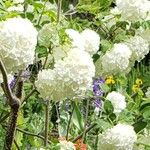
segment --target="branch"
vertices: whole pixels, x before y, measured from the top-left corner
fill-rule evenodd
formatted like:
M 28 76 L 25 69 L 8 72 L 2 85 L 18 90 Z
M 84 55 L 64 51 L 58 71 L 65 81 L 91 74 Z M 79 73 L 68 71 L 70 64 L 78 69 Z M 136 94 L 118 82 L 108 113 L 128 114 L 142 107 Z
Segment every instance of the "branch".
M 62 4 L 62 0 L 58 0 L 58 4 L 57 15 L 57 23 L 61 22 L 60 21 L 61 8 Z
M 90 131 L 92 129 L 98 124 L 96 123 L 93 124 L 86 129 L 85 132 L 86 133 Z M 74 139 L 72 141 L 74 144 L 78 139 L 82 138 L 82 137 L 84 133 L 83 131 L 80 135 L 79 135 Z
M 32 96 L 37 90 L 35 88 L 23 99 L 22 104 L 30 98 L 30 96 Z
M 13 104 L 13 95 L 10 88 L 8 84 L 7 72 L 2 61 L 0 59 L 0 69 L 2 74 L 4 86 L 4 92 L 7 96 L 9 100 L 10 105 L 12 102 Z
M 0 69 L 2 74 L 3 80 L 3 85 L 4 93 L 5 93 L 8 100 L 8 103 L 11 109 L 10 111 L 10 115 L 8 124 L 5 138 L 4 147 L 5 150 L 11 150 L 13 141 L 14 141 L 14 137 L 16 128 L 17 121 L 19 108 L 20 108 L 20 101 L 17 97 L 16 98 L 13 94 L 8 84 L 7 72 L 4 65 L 2 61 L 0 59 Z
M 19 128 L 16 128 L 17 131 L 21 132 L 30 136 L 34 136 L 43 140 L 43 142 L 45 138 L 42 136 L 38 134 L 33 133 L 23 130 Z M 51 143 L 48 139 L 48 143 L 51 144 Z
M 45 111 L 45 133 L 44 137 L 45 135 L 44 142 L 44 146 L 47 146 L 48 144 L 48 140 L 49 126 L 49 111 L 50 107 L 49 109 L 50 104 L 49 100 L 46 100 Z

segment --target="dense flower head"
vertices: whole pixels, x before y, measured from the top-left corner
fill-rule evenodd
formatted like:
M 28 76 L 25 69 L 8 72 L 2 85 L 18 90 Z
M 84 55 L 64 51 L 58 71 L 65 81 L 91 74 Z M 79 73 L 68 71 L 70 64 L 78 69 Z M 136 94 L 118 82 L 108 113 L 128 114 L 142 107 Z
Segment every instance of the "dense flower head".
M 129 59 L 132 53 L 128 46 L 124 44 L 120 43 L 121 44 L 115 44 L 113 48 L 104 55 L 101 60 L 102 66 L 102 71 L 107 75 L 111 74 L 124 73 L 128 67 L 129 63 Z
M 24 3 L 25 0 L 13 0 L 13 3 L 17 4 L 20 3 Z
M 60 145 L 60 150 L 76 150 L 76 149 L 73 143 L 69 141 L 64 140 L 60 140 L 59 147 Z
M 0 57 L 2 60 L 8 72 L 9 71 L 15 71 L 18 69 L 22 69 L 33 62 L 35 53 L 35 49 L 37 42 L 37 32 L 33 25 L 28 19 L 18 18 L 11 18 L 3 22 L 0 22 L 0 28 L 1 26 L 0 35 Z
M 18 11 L 22 12 L 24 9 L 23 5 L 19 4 L 16 6 L 12 6 L 7 9 L 7 11 Z
M 68 35 L 71 40 L 72 47 L 81 48 L 79 49 L 83 50 L 85 45 L 85 40 L 83 39 L 78 31 L 71 29 L 66 29 L 66 31 L 65 31 L 67 35 Z
M 140 36 L 135 36 L 131 38 L 125 43 L 130 47 L 130 49 L 132 52 L 131 60 L 133 61 L 137 60 L 139 62 L 148 54 L 150 49 L 149 46 L 148 42 L 145 40 Z
M 113 91 L 107 95 L 106 99 L 110 101 L 112 104 L 114 108 L 114 113 L 119 113 L 126 108 L 126 105 L 125 96 L 119 93 L 120 92 Z
M 136 31 L 136 35 L 139 36 L 140 36 L 150 44 L 150 29 L 149 28 L 145 29 L 142 27 L 141 27 L 137 30 Z
M 94 31 L 90 29 L 87 29 L 83 30 L 80 34 L 78 31 L 71 29 L 67 29 L 66 32 L 69 37 L 72 41 L 72 45 L 73 47 L 77 47 L 81 49 L 81 50 L 85 50 L 87 52 L 92 56 L 94 54 L 99 50 L 100 40 L 100 36 Z
M 121 16 L 123 20 L 134 21 L 132 22 L 137 21 L 143 19 L 145 19 L 147 17 L 147 13 L 150 12 L 150 2 L 147 0 L 116 0 L 116 6 L 121 13 Z
M 85 97 L 86 92 L 92 88 L 92 78 L 94 77 L 95 73 L 95 67 L 93 63 L 92 59 L 88 53 L 79 49 L 75 48 L 73 48 L 68 52 L 68 56 L 63 59 L 65 60 L 60 60 L 55 63 L 54 68 L 53 70 L 49 69 L 50 70 L 43 70 L 43 71 L 39 73 L 37 82 L 36 83 L 37 88 L 43 98 L 46 98 L 54 100 L 62 100 L 66 98 L 74 98 L 78 97 L 81 98 Z M 46 89 L 51 91 L 47 92 Z
M 137 136 L 134 130 L 133 126 L 128 125 L 124 124 L 117 124 L 117 125 L 110 129 L 108 129 L 103 133 L 100 135 L 99 139 L 99 143 L 98 147 L 99 146 L 98 150 L 132 150 L 133 148 L 133 146 L 137 139 Z
M 91 55 L 95 54 L 99 49 L 100 41 L 100 36 L 94 31 L 89 29 L 85 29 L 85 30 L 81 32 L 81 35 L 82 37 L 85 41 L 85 50 Z

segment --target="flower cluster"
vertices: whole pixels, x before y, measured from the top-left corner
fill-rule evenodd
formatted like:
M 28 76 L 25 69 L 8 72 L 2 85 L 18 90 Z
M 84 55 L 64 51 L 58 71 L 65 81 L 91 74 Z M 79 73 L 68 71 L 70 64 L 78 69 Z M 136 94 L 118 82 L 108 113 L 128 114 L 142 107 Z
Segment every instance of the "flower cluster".
M 104 55 L 101 60 L 103 73 L 106 74 L 111 74 L 109 75 L 113 74 L 122 73 L 126 71 L 128 67 L 129 63 L 129 60 L 132 53 L 127 45 L 126 45 L 122 43 L 118 43 L 120 44 L 115 44 L 113 48 Z
M 148 42 L 141 37 L 139 36 L 135 36 L 131 38 L 125 43 L 129 46 L 129 47 L 132 52 L 131 60 L 134 62 L 135 61 L 136 61 L 140 62 L 145 56 L 146 55 L 148 54 L 150 49 L 149 50 L 149 46 Z
M 135 93 L 137 93 L 140 89 L 140 88 L 143 83 L 141 79 L 136 79 L 135 83 L 132 87 L 132 91 Z
M 93 91 L 94 97 L 95 101 L 94 99 L 95 110 L 94 110 L 96 114 L 98 114 L 102 106 L 101 96 L 102 97 L 104 93 L 104 92 L 101 88 L 101 84 L 102 86 L 105 82 L 106 81 L 101 78 L 98 79 L 95 79 L 93 82 Z
M 86 29 L 80 33 L 79 32 L 72 29 L 67 29 L 66 32 L 72 41 L 72 45 L 73 47 L 77 47 L 81 49 L 85 49 L 85 51 L 89 53 L 91 56 L 96 53 L 99 49 L 100 42 L 100 38 L 98 34 L 94 31 L 89 29 Z
M 116 6 L 121 13 L 121 16 L 123 20 L 134 21 L 132 22 L 137 21 L 143 19 L 145 19 L 146 18 L 148 13 L 150 13 L 150 1 L 146 0 L 116 0 Z
M 95 67 L 93 63 L 92 59 L 88 53 L 77 48 L 73 48 L 68 52 L 68 56 L 63 59 L 65 60 L 60 60 L 55 63 L 54 68 L 53 70 L 49 69 L 50 70 L 44 70 L 38 74 L 38 80 L 36 81 L 36 85 L 38 90 L 41 94 L 43 98 L 57 100 L 61 100 L 67 98 L 74 98 L 78 97 L 83 98 L 85 95 L 87 90 L 90 90 L 92 87 L 92 78 L 94 77 L 95 73 Z
M 110 101 L 112 104 L 114 108 L 114 113 L 118 114 L 119 113 L 126 108 L 126 105 L 125 96 L 121 94 L 118 92 L 113 91 L 107 95 L 106 99 Z
M 73 143 L 69 141 L 64 140 L 60 140 L 59 144 L 60 148 L 60 150 L 76 150 L 76 149 Z
M 108 129 L 103 133 L 100 135 L 99 140 L 99 150 L 132 150 L 133 148 L 133 146 L 137 139 L 137 136 L 132 126 L 123 124 L 117 124 L 117 125 L 110 129 Z
M 28 19 L 18 18 L 11 18 L 3 22 L 0 22 L 0 28 L 1 26 L 0 35 L 0 57 L 4 63 L 4 64 L 6 67 L 7 71 L 15 71 L 18 69 L 22 69 L 28 65 L 33 62 L 35 53 L 35 49 L 37 42 L 37 32 L 33 25 Z

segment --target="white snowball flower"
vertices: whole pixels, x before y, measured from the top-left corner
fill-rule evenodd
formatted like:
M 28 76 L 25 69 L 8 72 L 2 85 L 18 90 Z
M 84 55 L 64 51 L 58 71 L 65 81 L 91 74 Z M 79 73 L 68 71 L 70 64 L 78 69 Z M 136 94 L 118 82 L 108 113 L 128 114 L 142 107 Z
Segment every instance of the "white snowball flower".
M 95 73 L 95 67 L 93 63 L 92 59 L 88 53 L 82 50 L 76 48 L 72 48 L 68 53 L 68 56 L 63 59 L 65 60 L 59 60 L 56 62 L 53 70 L 49 70 L 40 72 L 38 76 L 38 79 L 35 84 L 36 84 L 38 90 L 43 98 L 55 100 L 62 100 L 66 98 L 83 98 L 88 90 L 92 88 L 92 78 L 94 77 Z
M 19 4 L 16 6 L 12 6 L 7 9 L 7 11 L 18 11 L 22 12 L 24 9 L 23 5 Z
M 150 29 L 149 28 L 145 29 L 141 27 L 136 31 L 136 35 L 139 36 L 140 36 L 150 44 Z
M 124 124 L 117 124 L 117 125 L 110 129 L 108 129 L 103 133 L 99 136 L 99 139 L 98 150 L 132 150 L 135 142 L 137 141 L 137 136 L 134 130 L 133 126 L 128 125 Z
M 0 35 L 0 57 L 2 60 L 8 72 L 9 71 L 15 71 L 18 69 L 22 69 L 33 62 L 34 59 L 35 49 L 37 42 L 37 34 L 38 34 L 32 23 L 27 19 L 19 18 L 11 18 L 3 22 L 0 22 L 0 28 L 1 26 Z
M 126 108 L 126 105 L 125 96 L 121 94 L 118 92 L 113 91 L 107 95 L 106 99 L 110 101 L 112 104 L 114 108 L 114 113 L 119 113 Z
M 76 150 L 76 149 L 73 143 L 69 141 L 63 140 L 61 140 L 59 144 L 60 148 L 60 150 Z
M 115 44 L 113 48 L 104 55 L 101 60 L 102 66 L 102 67 L 104 74 L 110 74 L 125 73 L 127 68 L 128 68 L 129 63 L 129 59 L 132 53 L 128 46 L 122 43 L 118 44 Z
M 131 38 L 126 42 L 126 43 L 130 48 L 132 52 L 132 54 L 131 58 L 133 61 L 137 60 L 139 62 L 148 54 L 150 50 L 148 42 L 141 37 L 139 36 L 135 36 Z
M 72 41 L 71 45 L 72 43 L 72 47 L 81 48 L 79 49 L 83 50 L 85 46 L 85 41 L 82 37 L 78 31 L 71 29 L 66 29 L 65 33 L 66 31 L 66 33 Z
M 78 31 L 71 29 L 67 29 L 66 32 L 69 37 L 72 41 L 72 46 L 75 47 L 80 48 L 82 51 L 83 49 L 87 52 L 92 56 L 94 54 L 99 50 L 100 41 L 100 37 L 95 31 L 88 29 L 86 29 L 80 33 Z
M 145 94 L 147 98 L 150 98 L 150 87 L 148 87 L 147 92 Z
M 149 1 L 145 0 L 116 0 L 116 6 L 120 12 L 121 10 L 121 15 L 123 20 L 127 20 L 132 22 L 133 20 L 133 22 L 136 21 L 146 18 L 148 10 L 149 12 L 150 10 L 149 11 L 147 7 L 147 2 Z
M 25 0 L 13 0 L 13 3 L 17 4 L 20 3 L 24 3 Z
M 41 46 L 45 46 L 45 47 L 49 48 L 52 44 L 56 46 L 57 45 L 59 45 L 59 38 L 58 31 L 56 27 L 57 26 L 51 23 L 48 24 L 45 24 L 39 32 L 38 37 L 38 41 Z
M 91 56 L 96 53 L 99 49 L 100 43 L 100 36 L 94 31 L 89 29 L 85 29 L 85 30 L 81 32 L 81 35 L 85 41 L 85 51 L 87 51 Z

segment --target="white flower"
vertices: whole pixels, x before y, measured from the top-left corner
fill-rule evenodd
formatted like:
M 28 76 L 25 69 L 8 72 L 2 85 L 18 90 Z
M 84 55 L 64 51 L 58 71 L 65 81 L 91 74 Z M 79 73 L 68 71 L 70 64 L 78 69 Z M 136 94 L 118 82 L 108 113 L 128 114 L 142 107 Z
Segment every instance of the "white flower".
M 147 98 L 150 98 L 150 87 L 148 87 L 147 92 L 145 94 Z
M 121 15 L 123 20 L 134 21 L 132 22 L 136 21 L 146 18 L 147 14 L 149 10 L 148 10 L 147 5 L 148 1 L 146 0 L 116 0 L 116 6 L 120 12 L 121 10 Z
M 83 98 L 88 90 L 92 88 L 92 78 L 94 77 L 95 73 L 95 67 L 93 63 L 92 59 L 88 53 L 82 50 L 76 48 L 72 48 L 68 53 L 68 56 L 63 59 L 65 60 L 59 60 L 55 63 L 54 68 L 53 70 L 44 70 L 38 74 L 38 79 L 35 84 L 36 84 L 38 90 L 43 98 L 55 100 L 62 100 L 66 98 L 77 98 L 75 97 Z
M 115 44 L 113 48 L 104 55 L 101 60 L 102 66 L 102 67 L 104 74 L 110 74 L 125 73 L 127 68 L 128 68 L 129 63 L 129 59 L 132 53 L 127 45 L 126 45 L 122 43 L 118 44 Z
M 98 150 L 132 150 L 135 142 L 136 142 L 137 138 L 137 136 L 134 130 L 133 126 L 122 124 L 117 124 L 117 125 L 110 129 L 108 129 L 103 133 L 99 136 L 99 143 L 98 147 L 99 146 Z
M 48 24 L 45 24 L 39 32 L 38 37 L 38 41 L 41 46 L 45 46 L 45 47 L 49 48 L 52 44 L 56 46 L 57 45 L 59 45 L 59 38 L 58 31 L 56 27 L 57 26 L 51 23 Z
M 141 37 L 139 36 L 135 36 L 131 38 L 125 43 L 130 47 L 131 52 L 132 50 L 132 54 L 131 58 L 133 61 L 137 60 L 139 62 L 148 54 L 150 49 L 149 46 L 148 42 Z
M 24 3 L 25 0 L 13 0 L 13 3 L 17 4 L 20 3 Z
M 33 25 L 32 24 L 28 19 L 18 18 L 12 18 L 0 23 L 1 30 L 0 31 L 0 57 L 2 60 L 8 72 L 9 71 L 15 71 L 18 69 L 22 69 L 33 62 L 34 58 L 36 43 L 37 45 L 37 32 Z
M 72 29 L 67 29 L 66 32 L 69 37 L 72 41 L 72 46 L 74 47 L 81 48 L 79 49 L 84 50 L 90 54 L 91 56 L 96 53 L 99 49 L 100 41 L 100 37 L 95 31 L 88 29 L 86 29 L 80 33 L 79 32 Z
M 69 141 L 63 140 L 61 140 L 59 144 L 60 148 L 60 150 L 76 150 L 76 149 L 73 143 Z
M 136 35 L 139 35 L 140 36 L 150 44 L 150 29 L 149 28 L 145 29 L 141 27 L 136 31 Z
M 18 11 L 22 12 L 24 10 L 23 5 L 19 4 L 16 6 L 12 6 L 7 9 L 9 11 Z
M 85 29 L 85 30 L 81 32 L 81 35 L 82 37 L 85 41 L 85 51 L 87 51 L 91 56 L 96 53 L 99 49 L 100 43 L 100 36 L 94 31 L 89 29 Z
M 72 47 L 81 48 L 79 49 L 83 50 L 85 46 L 85 41 L 82 37 L 78 31 L 71 29 L 66 29 L 65 33 L 66 31 L 66 33 L 72 41 L 71 45 L 72 43 Z
M 121 94 L 118 92 L 113 91 L 107 95 L 106 99 L 110 101 L 112 104 L 114 108 L 114 113 L 119 113 L 126 108 L 126 105 L 125 96 Z

